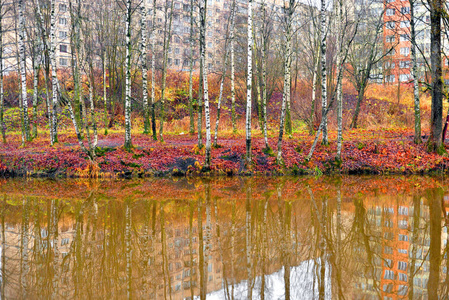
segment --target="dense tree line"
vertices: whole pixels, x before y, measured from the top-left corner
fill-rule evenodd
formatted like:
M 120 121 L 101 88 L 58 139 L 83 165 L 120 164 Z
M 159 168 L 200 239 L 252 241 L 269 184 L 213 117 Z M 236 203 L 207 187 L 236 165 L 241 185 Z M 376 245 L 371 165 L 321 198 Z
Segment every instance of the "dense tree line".
M 225 1 L 228 9 L 220 13 L 221 19 L 213 20 L 214 6 L 213 1 L 183 1 L 182 12 L 175 1 L 101 0 L 91 4 L 78 0 L 69 0 L 67 5 L 70 27 L 68 35 L 71 59 L 69 68 L 58 68 L 57 55 L 57 22 L 62 2 L 54 0 L 35 0 L 30 3 L 20 0 L 6 3 L 2 0 L 0 4 L 0 63 L 0 121 L 2 128 L 3 143 L 7 141 L 4 114 L 5 107 L 4 76 L 5 61 L 11 62 L 11 58 L 4 57 L 5 36 L 15 33 L 18 82 L 15 91 L 19 98 L 22 138 L 24 144 L 38 135 L 36 118 L 38 103 L 46 103 L 51 146 L 58 142 L 58 121 L 63 107 L 68 110 L 81 148 L 94 162 L 98 138 L 98 128 L 103 127 L 105 135 L 117 114 L 124 114 L 125 149 L 132 150 L 132 111 L 138 112 L 143 120 L 141 130 L 156 140 L 164 142 L 164 125 L 167 120 L 168 74 L 172 66 L 171 58 L 173 39 L 179 39 L 175 24 L 182 18 L 188 24 L 182 72 L 188 73 L 187 102 L 190 134 L 198 133 L 198 147 L 203 148 L 203 121 L 205 125 L 205 168 L 210 168 L 211 146 L 219 147 L 220 111 L 229 97 L 232 131 L 237 132 L 236 102 L 245 102 L 246 164 L 251 165 L 252 132 L 256 126 L 264 137 L 266 151 L 271 151 L 267 133 L 269 128 L 267 106 L 275 92 L 282 94 L 278 124 L 277 161 L 282 164 L 282 142 L 285 134 L 292 138 L 294 118 L 303 120 L 316 137 L 306 159 L 311 158 L 321 135 L 323 144 L 329 144 L 329 113 L 336 108 L 337 126 L 337 160 L 341 160 L 343 133 L 343 81 L 351 83 L 356 90 L 357 98 L 350 127 L 357 128 L 358 118 L 368 85 L 374 82 L 389 83 L 387 67 L 398 41 L 385 41 L 385 30 L 399 27 L 390 23 L 409 21 L 406 34 L 411 43 L 411 77 L 407 82 L 413 82 L 414 91 L 415 143 L 421 143 L 420 85 L 427 86 L 432 96 L 431 133 L 427 142 L 428 150 L 441 153 L 444 138 L 442 102 L 444 91 L 442 72 L 442 30 L 447 22 L 444 4 L 439 0 L 418 3 L 414 0 L 409 0 L 409 10 L 398 9 L 393 2 L 381 4 L 375 2 L 369 3 L 321 0 L 318 7 L 285 0 L 280 7 L 267 0 Z M 426 54 L 416 39 L 418 34 L 416 25 L 420 17 L 415 9 L 423 6 L 430 14 L 430 56 Z M 301 80 L 310 83 L 311 99 L 302 104 L 304 113 L 298 113 L 297 82 Z M 212 69 L 209 42 L 219 40 L 220 48 L 214 55 L 222 61 L 220 67 Z M 209 83 L 212 77 L 220 79 L 217 99 L 210 98 Z M 224 22 L 224 31 L 213 30 L 213 21 Z M 94 111 L 102 111 L 103 125 L 99 125 Z M 213 141 L 212 136 L 212 116 L 216 116 Z M 424 60 L 424 77 L 417 63 Z M 393 15 L 402 14 L 396 19 L 388 19 L 393 9 Z M 33 107 L 31 122 L 29 108 L 31 98 Z M 27 84 L 27 78 L 34 78 L 32 87 Z M 230 95 L 226 94 L 225 87 L 230 84 Z M 194 87 L 195 78 L 198 74 L 198 88 Z M 8 23 L 4 20 L 7 15 L 13 16 Z M 217 105 L 211 105 L 216 99 Z

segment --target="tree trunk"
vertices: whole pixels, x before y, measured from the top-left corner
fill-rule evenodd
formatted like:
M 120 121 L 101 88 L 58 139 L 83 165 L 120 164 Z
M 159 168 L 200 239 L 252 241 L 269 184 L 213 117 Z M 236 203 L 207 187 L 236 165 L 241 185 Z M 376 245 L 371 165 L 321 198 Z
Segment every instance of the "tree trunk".
M 363 101 L 365 89 L 366 87 L 365 83 L 363 83 L 358 87 L 357 92 L 357 101 L 356 106 L 350 128 L 357 128 L 358 124 L 357 124 L 360 111 L 361 103 Z
M 142 77 L 143 108 L 144 128 L 144 134 L 149 134 L 150 132 L 149 116 L 148 93 L 148 82 L 147 75 L 148 77 L 147 62 L 147 38 L 148 34 L 147 29 L 147 10 L 146 1 L 142 1 L 140 6 L 141 16 L 141 55 Z
M 194 22 L 195 22 L 193 13 L 194 11 L 194 0 L 190 0 L 190 26 L 189 41 L 190 45 L 189 68 L 189 114 L 190 124 L 189 133 L 193 135 L 195 130 L 195 126 L 193 108 L 193 79 L 194 57 Z
M 50 32 L 50 55 L 52 63 L 51 69 L 52 77 L 52 91 L 51 114 L 51 125 L 52 129 L 51 142 L 51 146 L 58 142 L 57 131 L 57 107 L 58 99 L 57 82 L 56 57 L 56 36 L 55 38 L 56 31 L 55 0 L 51 0 L 51 9 Z
M 33 138 L 36 138 L 38 134 L 37 124 L 38 110 L 38 89 L 39 73 L 40 69 L 39 62 L 36 61 L 36 58 L 37 57 L 33 57 Z M 37 55 L 37 50 L 32 50 L 35 52 L 34 55 L 35 56 Z
M 252 53 L 253 43 L 252 32 L 253 28 L 252 21 L 252 8 L 253 0 L 248 0 L 248 21 L 247 27 L 248 25 L 247 32 L 248 39 L 247 54 L 247 89 L 246 112 L 246 163 L 249 168 L 251 161 L 251 120 L 252 88 Z
M 324 111 L 327 107 L 327 75 L 326 64 L 327 60 L 326 55 L 326 40 L 327 36 L 326 27 L 326 0 L 321 0 L 321 13 L 320 17 L 321 25 L 320 29 L 321 39 L 321 48 L 320 46 L 321 54 L 321 91 L 322 113 L 322 117 L 324 120 L 323 133 L 323 137 L 322 142 L 324 145 L 328 145 L 328 137 L 327 114 L 324 114 Z
M 342 133 L 343 129 L 342 118 L 343 107 L 342 90 L 342 82 L 343 72 L 337 71 L 337 76 L 341 77 L 337 79 L 337 114 L 337 152 L 336 159 L 340 161 L 341 160 L 342 144 Z M 343 36 L 342 27 L 344 21 L 343 14 L 343 4 L 342 0 L 338 0 L 338 21 L 337 28 L 338 26 L 337 47 L 337 69 L 339 70 L 343 68 L 342 60 L 343 50 Z
M 231 70 L 231 117 L 233 132 L 236 133 L 237 131 L 236 121 L 235 100 L 236 93 L 235 90 L 235 40 L 235 18 L 236 4 L 236 0 L 233 0 L 231 8 L 230 21 L 230 48 Z
M 204 82 L 203 78 L 204 74 L 203 62 L 200 58 L 200 69 L 199 80 L 198 101 L 198 112 L 197 110 L 198 116 L 197 120 L 198 136 L 198 149 L 202 149 L 203 145 L 202 136 L 202 115 L 203 103 L 202 105 L 203 97 L 203 86 Z
M 131 72 L 131 19 L 132 10 L 131 5 L 131 0 L 126 0 L 126 19 L 125 30 L 126 38 L 125 36 L 126 50 L 126 66 L 125 89 L 125 139 L 124 148 L 128 151 L 130 151 L 132 147 L 131 134 Z
M 107 79 L 106 60 L 106 54 L 104 51 L 103 56 L 103 60 L 102 64 L 103 70 L 103 91 L 104 115 L 104 135 L 107 135 L 108 133 L 108 118 L 107 99 Z
M 286 23 L 286 42 L 285 46 L 284 69 L 284 83 L 282 103 L 281 112 L 279 132 L 278 143 L 277 148 L 277 163 L 282 163 L 282 144 L 284 127 L 284 123 L 286 115 L 286 108 L 288 104 L 290 97 L 290 92 L 291 76 L 290 72 L 291 60 L 291 51 L 292 29 L 292 24 L 294 9 L 295 2 L 292 0 L 290 0 L 288 8 L 284 7 L 286 15 L 285 17 Z
M 200 48 L 201 58 L 202 64 L 201 64 L 203 76 L 204 102 L 205 113 L 206 129 L 206 138 L 205 161 L 204 166 L 206 169 L 210 169 L 211 157 L 211 137 L 210 114 L 209 101 L 208 88 L 207 73 L 205 69 L 206 65 L 205 57 L 206 47 L 206 27 L 207 5 L 207 0 L 200 0 Z
M 312 97 L 311 108 L 309 130 L 309 135 L 313 135 L 314 129 L 314 120 L 316 101 L 316 89 L 318 78 L 318 73 L 319 57 L 319 53 L 317 53 L 316 56 L 316 61 L 315 61 L 313 66 L 312 87 Z
M 443 9 L 442 0 L 436 0 L 434 1 L 429 1 L 430 10 L 431 28 L 431 63 L 432 85 L 431 123 L 430 121 L 431 127 L 430 136 L 427 143 L 427 148 L 429 152 L 436 152 L 441 154 L 444 150 L 442 143 L 442 108 L 443 87 L 441 55 L 441 20 Z
M 27 89 L 26 80 L 26 70 L 25 47 L 25 30 L 24 5 L 23 0 L 18 0 L 19 18 L 19 46 L 20 66 L 21 88 L 22 97 L 23 121 L 23 132 L 25 133 L 25 137 L 26 141 L 30 141 L 31 139 L 29 122 L 28 109 Z
M 152 22 L 151 45 L 151 74 L 152 78 L 151 91 L 151 110 L 152 130 L 153 140 L 157 140 L 156 124 L 155 107 L 155 52 L 156 36 L 155 32 L 156 22 L 156 11 L 157 7 L 156 4 L 156 0 L 153 0 L 153 13 Z
M 262 48 L 261 66 L 262 70 L 262 76 L 261 80 L 262 90 L 262 100 L 263 122 L 263 130 L 265 146 L 265 149 L 270 149 L 268 142 L 267 131 L 267 89 L 266 84 L 267 80 L 266 79 L 267 57 L 268 37 L 265 36 L 265 29 L 266 25 L 265 22 L 267 13 L 266 10 L 266 5 L 264 1 L 261 4 L 262 15 L 263 17 Z
M 3 19 L 3 15 L 4 14 L 0 13 L 0 124 L 2 136 L 2 138 L 4 145 L 6 142 L 6 127 L 4 121 L 4 89 L 3 68 L 3 28 L 2 23 Z M 3 5 L 3 1 L 0 1 L 0 12 L 2 12 Z

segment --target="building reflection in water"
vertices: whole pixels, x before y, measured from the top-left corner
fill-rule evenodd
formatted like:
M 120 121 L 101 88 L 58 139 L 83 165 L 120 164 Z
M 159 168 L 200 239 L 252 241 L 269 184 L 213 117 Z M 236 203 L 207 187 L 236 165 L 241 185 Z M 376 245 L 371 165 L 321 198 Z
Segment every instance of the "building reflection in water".
M 442 188 L 427 188 L 408 193 L 380 192 L 375 188 L 358 193 L 344 180 L 325 182 L 297 182 L 293 179 L 237 179 L 224 181 L 155 181 L 148 183 L 116 182 L 113 187 L 89 183 L 77 190 L 72 182 L 34 182 L 4 181 L 1 186 L 1 299 L 58 298 L 80 298 L 210 299 L 347 299 L 446 299 L 449 289 L 447 250 L 448 198 Z M 33 187 L 32 192 L 24 192 L 24 186 Z

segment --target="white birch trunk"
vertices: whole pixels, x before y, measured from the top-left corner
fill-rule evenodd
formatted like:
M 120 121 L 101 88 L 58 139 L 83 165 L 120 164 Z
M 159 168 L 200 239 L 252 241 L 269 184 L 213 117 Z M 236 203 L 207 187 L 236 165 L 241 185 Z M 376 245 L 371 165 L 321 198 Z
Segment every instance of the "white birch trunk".
M 40 66 L 38 61 L 35 61 L 38 59 L 34 56 L 38 55 L 37 50 L 33 50 L 35 51 L 33 59 L 33 138 L 36 138 L 38 134 L 37 126 L 38 108 L 37 109 L 38 101 L 38 88 L 39 74 Z
M 261 59 L 262 77 L 262 103 L 263 109 L 262 107 L 263 115 L 263 131 L 265 144 L 265 148 L 268 150 L 270 148 L 268 143 L 267 130 L 267 95 L 266 82 L 267 54 L 267 49 L 268 41 L 265 35 L 265 29 L 266 25 L 265 22 L 267 13 L 266 10 L 266 5 L 264 0 L 261 5 L 262 14 L 263 18 L 263 22 L 262 45 L 262 55 Z
M 342 143 L 342 129 L 343 131 L 342 122 L 343 103 L 342 94 L 342 78 L 337 78 L 337 112 L 337 152 L 336 159 L 341 161 Z M 338 30 L 337 39 L 337 70 L 344 68 L 341 62 L 343 53 L 342 54 L 343 48 L 342 50 L 343 36 L 342 28 L 343 22 L 343 5 L 342 0 L 338 0 L 337 11 L 338 18 L 337 25 Z M 342 77 L 343 73 L 337 71 L 338 76 Z
M 248 42 L 247 51 L 247 89 L 246 112 L 246 162 L 249 168 L 251 161 L 251 120 L 252 98 L 252 58 L 253 44 L 252 29 L 253 25 L 252 14 L 252 8 L 253 0 L 248 0 L 248 19 L 247 24 L 248 28 L 247 29 Z
M 1 0 L 0 2 L 0 123 L 2 135 L 2 139 L 4 144 L 6 143 L 6 127 L 4 121 L 4 85 L 3 66 L 3 28 L 2 24 L 3 16 L 2 12 L 3 4 Z
M 233 0 L 231 8 L 231 12 L 230 17 L 231 18 L 230 25 L 230 49 L 231 71 L 231 116 L 233 131 L 235 134 L 237 131 L 236 123 L 235 100 L 235 94 L 236 96 L 235 87 L 235 32 L 235 18 L 236 4 L 236 0 Z
M 18 0 L 19 20 L 19 47 L 20 67 L 20 71 L 22 107 L 23 122 L 22 127 L 23 125 L 23 131 L 25 135 L 25 141 L 30 141 L 31 140 L 28 111 L 27 89 L 26 80 L 26 69 L 25 46 L 25 28 L 24 9 L 24 5 L 23 0 Z
M 150 130 L 149 117 L 148 94 L 148 86 L 147 71 L 148 73 L 147 64 L 147 38 L 148 34 L 147 29 L 147 10 L 146 1 L 142 1 L 140 6 L 141 14 L 141 54 L 142 76 L 142 84 L 144 119 L 144 134 L 149 134 Z
M 282 145 L 284 126 L 285 118 L 286 114 L 286 110 L 290 97 L 290 81 L 291 51 L 292 29 L 292 21 L 294 9 L 295 2 L 293 0 L 289 0 L 289 8 L 284 7 L 286 14 L 286 46 L 284 62 L 284 79 L 283 96 L 282 101 L 280 122 L 279 133 L 277 148 L 277 163 L 282 163 Z
M 327 62 L 326 55 L 326 40 L 327 36 L 326 29 L 326 0 L 321 0 L 321 7 L 320 20 L 321 24 L 320 28 L 321 46 L 320 48 L 321 52 L 321 89 L 322 95 L 321 93 L 322 111 L 322 117 L 324 121 L 323 132 L 323 137 L 322 142 L 325 146 L 328 144 L 327 121 L 327 114 L 324 114 L 324 112 L 327 107 L 327 79 L 326 60 Z
M 56 57 L 56 36 L 55 38 L 56 30 L 56 24 L 55 0 L 51 0 L 51 6 L 50 29 L 50 50 L 52 85 L 51 118 L 52 135 L 51 138 L 51 146 L 58 142 L 57 133 L 57 105 L 58 101 L 57 80 Z
M 106 51 L 104 51 L 103 56 L 103 91 L 104 115 L 104 134 L 107 135 L 108 133 L 108 119 L 107 100 L 107 69 L 106 71 L 107 66 L 106 55 Z
M 309 134 L 312 135 L 314 130 L 314 116 L 315 112 L 316 94 L 316 89 L 318 78 L 317 73 L 318 75 L 319 56 L 318 52 L 316 56 L 316 60 L 314 63 L 313 67 L 312 86 L 312 101 L 311 105 L 310 122 Z
M 411 60 L 412 66 L 411 71 L 413 78 L 414 102 L 414 115 L 415 119 L 414 128 L 414 144 L 422 144 L 421 131 L 421 121 L 420 106 L 419 85 L 419 81 L 417 61 L 416 48 L 415 18 L 414 16 L 415 0 L 409 0 L 410 6 L 410 10 L 411 18 L 410 16 L 411 52 Z
M 126 35 L 125 39 L 126 47 L 126 66 L 125 89 L 125 143 L 124 145 L 125 149 L 129 151 L 132 147 L 131 134 L 131 76 L 131 15 L 132 11 L 131 6 L 131 0 L 126 0 L 126 20 L 125 29 Z
M 189 68 L 189 109 L 190 127 L 190 131 L 189 129 L 190 134 L 194 134 L 195 128 L 194 116 L 193 109 L 193 77 L 194 59 L 194 55 L 193 57 L 194 51 L 194 14 L 193 16 L 194 8 L 194 0 L 190 0 L 190 26 L 189 41 L 190 45 Z
M 157 10 L 156 0 L 154 0 L 153 3 L 152 27 L 151 38 L 151 91 L 151 95 L 150 99 L 151 103 L 151 112 L 152 128 L 152 132 L 153 140 L 157 140 L 156 126 L 155 105 L 155 52 L 156 36 L 155 32 L 156 14 L 156 8 Z
M 207 170 L 210 168 L 211 158 L 211 135 L 210 112 L 209 103 L 208 86 L 206 66 L 206 27 L 207 5 L 207 0 L 200 0 L 200 40 L 201 64 L 203 76 L 204 107 L 205 111 L 206 131 L 206 139 L 205 160 L 204 166 Z

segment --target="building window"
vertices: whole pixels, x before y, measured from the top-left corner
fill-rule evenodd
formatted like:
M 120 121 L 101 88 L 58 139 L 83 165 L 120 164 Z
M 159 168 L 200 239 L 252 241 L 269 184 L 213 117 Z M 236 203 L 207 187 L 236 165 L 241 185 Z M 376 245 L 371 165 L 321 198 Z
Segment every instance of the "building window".
M 402 42 L 410 40 L 409 39 L 407 34 L 401 34 L 400 37 L 400 41 Z
M 411 78 L 410 79 L 410 74 L 401 74 L 399 77 L 399 79 L 401 82 L 405 82 L 410 80 Z M 408 240 L 408 236 L 406 234 L 405 237 L 407 239 L 406 241 Z M 399 227 L 404 228 L 406 227 L 402 227 L 401 226 Z
M 180 53 L 180 49 L 179 48 L 175 48 L 175 54 L 179 54 Z
M 67 19 L 63 17 L 59 18 L 59 25 L 67 25 Z
M 385 270 L 384 280 L 385 279 L 394 279 L 394 272 L 390 270 Z
M 398 211 L 400 215 L 404 216 L 408 216 L 408 207 L 404 206 L 399 206 L 399 210 Z M 410 65 L 410 61 L 407 60 L 406 62 Z
M 395 13 L 395 9 L 386 9 L 386 16 L 393 16 Z
M 67 5 L 65 4 L 59 4 L 59 11 L 62 12 L 67 12 Z
M 395 22 L 393 21 L 390 21 L 386 22 L 386 28 L 389 29 L 394 29 L 395 27 Z
M 402 28 L 406 28 L 410 27 L 410 22 L 408 21 L 401 21 L 400 23 L 400 27 Z
M 393 35 L 390 35 L 386 36 L 386 41 L 387 43 L 391 43 L 395 41 L 395 36 Z
M 410 48 L 408 47 L 401 47 L 400 50 L 400 54 L 404 56 L 408 56 L 410 52 Z
M 401 7 L 401 14 L 410 14 L 410 7 Z
M 407 262 L 399 261 L 398 262 L 398 269 L 404 271 L 408 270 L 407 269 Z
M 395 82 L 395 75 L 388 75 L 384 78 L 386 78 L 386 82 L 390 82 L 391 83 Z
M 408 235 L 399 234 L 399 241 L 408 241 Z M 407 76 L 408 79 L 408 75 L 406 74 L 401 74 L 401 76 L 403 75 Z
M 399 277 L 399 280 L 405 282 L 409 281 L 408 280 L 407 274 L 403 273 L 398 273 Z
M 67 38 L 67 32 L 63 31 L 59 31 L 59 37 L 60 39 L 64 39 Z
M 65 58 L 60 58 L 59 61 L 61 66 L 67 66 L 68 64 L 68 60 Z
M 180 63 L 180 60 L 179 59 L 175 59 L 175 64 L 177 67 Z
M 60 50 L 59 48 L 60 52 L 67 53 L 67 45 L 60 45 Z
M 181 8 L 181 4 L 177 2 L 174 3 L 174 8 L 176 9 L 180 9 Z

